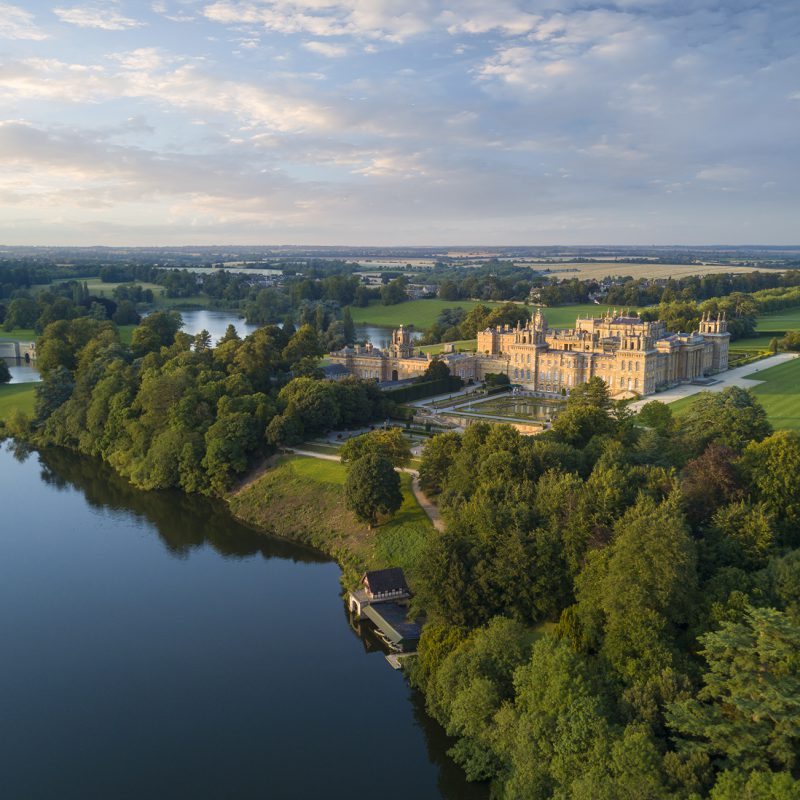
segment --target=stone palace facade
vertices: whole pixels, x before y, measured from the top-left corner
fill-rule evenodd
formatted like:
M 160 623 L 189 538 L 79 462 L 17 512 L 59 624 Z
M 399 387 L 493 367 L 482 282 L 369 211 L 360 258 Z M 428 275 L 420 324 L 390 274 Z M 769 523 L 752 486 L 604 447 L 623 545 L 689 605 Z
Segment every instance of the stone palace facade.
M 450 366 L 451 373 L 465 380 L 482 380 L 487 373 L 502 373 L 526 389 L 551 394 L 566 394 L 574 387 L 598 375 L 605 381 L 614 397 L 648 395 L 663 387 L 701 379 L 728 369 L 729 334 L 725 317 L 704 315 L 697 331 L 690 333 L 670 333 L 662 321 L 647 322 L 636 316 L 608 313 L 601 317 L 577 319 L 574 329 L 549 329 L 542 311 L 538 311 L 525 325 L 499 327 L 478 332 L 476 353 L 446 353 L 436 356 Z M 410 332 L 402 326 L 393 333 L 391 345 L 385 350 L 366 345 L 346 348 L 331 354 L 331 360 L 359 377 L 387 381 L 417 377 L 425 371 L 432 357 L 415 352 Z

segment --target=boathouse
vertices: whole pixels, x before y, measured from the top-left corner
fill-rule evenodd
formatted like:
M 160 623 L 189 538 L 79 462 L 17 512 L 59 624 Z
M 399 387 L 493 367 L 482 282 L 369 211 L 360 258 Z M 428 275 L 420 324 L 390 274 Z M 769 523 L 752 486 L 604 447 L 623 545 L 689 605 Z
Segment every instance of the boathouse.
M 417 622 L 408 620 L 408 602 L 412 597 L 402 569 L 395 567 L 386 569 L 366 572 L 362 577 L 360 588 L 348 593 L 348 604 L 350 612 L 358 619 L 369 619 L 375 626 L 378 635 L 390 649 L 400 652 L 415 647 L 422 630 Z

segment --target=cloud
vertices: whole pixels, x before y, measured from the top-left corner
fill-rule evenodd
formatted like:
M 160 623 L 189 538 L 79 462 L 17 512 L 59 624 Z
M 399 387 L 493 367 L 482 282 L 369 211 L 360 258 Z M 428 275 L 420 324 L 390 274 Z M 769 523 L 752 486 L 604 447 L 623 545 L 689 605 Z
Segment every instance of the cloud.
M 706 167 L 697 172 L 696 177 L 698 180 L 718 182 L 737 182 L 749 176 L 749 169 L 723 164 L 719 165 Z
M 0 66 L 0 97 L 41 100 L 47 99 L 97 103 L 123 98 L 155 101 L 173 108 L 205 113 L 210 117 L 232 115 L 243 123 L 262 126 L 282 132 L 329 128 L 334 124 L 335 114 L 330 108 L 309 100 L 250 82 L 227 80 L 206 73 L 198 66 L 149 47 L 113 56 L 119 64 L 115 69 L 100 65 L 70 64 L 53 59 L 31 59 Z
M 117 31 L 135 28 L 143 27 L 144 23 L 122 15 L 115 4 L 107 4 L 103 5 L 92 5 L 76 6 L 68 8 L 56 8 L 52 11 L 64 22 L 83 28 L 92 28 L 110 31 Z
M 346 46 L 329 43 L 316 41 L 304 42 L 303 46 L 306 50 L 328 58 L 340 58 L 348 55 L 348 50 Z
M 34 16 L 29 12 L 19 7 L 0 1 L 0 38 L 28 40 L 43 40 L 47 38 L 46 34 L 35 25 Z
M 263 0 L 259 2 L 236 2 L 232 0 L 219 0 L 203 8 L 203 13 L 210 20 L 227 25 L 258 24 L 269 30 L 285 34 L 301 33 L 319 37 L 350 36 L 401 42 L 430 30 L 429 0 L 325 0 Z

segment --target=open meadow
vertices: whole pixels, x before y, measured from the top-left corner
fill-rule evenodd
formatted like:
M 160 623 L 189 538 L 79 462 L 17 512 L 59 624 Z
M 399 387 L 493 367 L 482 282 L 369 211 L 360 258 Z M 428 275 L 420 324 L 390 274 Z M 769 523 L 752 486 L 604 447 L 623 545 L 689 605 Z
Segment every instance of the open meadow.
M 793 307 L 776 312 L 760 315 L 757 320 L 756 329 L 757 333 L 780 335 L 789 330 L 800 330 L 800 307 Z
M 449 301 L 437 299 L 426 299 L 422 300 L 413 300 L 393 305 L 385 306 L 376 301 L 367 307 L 351 307 L 352 318 L 355 324 L 367 324 L 384 327 L 396 327 L 402 324 L 407 326 L 412 325 L 420 331 L 430 327 L 436 322 L 439 315 L 443 310 L 461 307 L 467 312 L 483 302 L 468 300 Z M 493 307 L 503 304 L 486 300 L 485 305 Z
M 412 493 L 410 474 L 400 474 L 403 499 L 402 506 L 392 518 L 371 531 L 357 520 L 344 506 L 344 485 L 348 468 L 340 463 L 301 456 L 282 456 L 277 466 L 228 499 L 232 510 L 238 518 L 279 535 L 290 536 L 329 553 L 342 555 L 345 551 L 355 555 L 358 562 L 346 564 L 352 569 L 379 568 L 394 565 L 402 566 L 412 579 L 426 541 L 434 533 L 431 523 Z M 314 504 L 309 504 L 308 497 L 314 497 Z

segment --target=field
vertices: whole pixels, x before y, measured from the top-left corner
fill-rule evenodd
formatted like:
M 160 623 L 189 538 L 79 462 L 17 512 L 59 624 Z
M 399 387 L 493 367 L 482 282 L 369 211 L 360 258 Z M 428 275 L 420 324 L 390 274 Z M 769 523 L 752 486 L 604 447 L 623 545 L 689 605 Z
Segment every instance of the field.
M 579 304 L 547 308 L 542 308 L 542 312 L 549 327 L 558 328 L 573 328 L 577 317 L 596 317 L 601 316 L 609 310 L 609 306 L 594 304 Z M 634 307 L 623 309 L 633 314 L 641 309 Z M 623 310 L 617 307 L 618 312 Z
M 543 264 L 530 261 L 517 261 L 535 269 L 544 270 L 548 269 L 559 278 L 601 279 L 607 276 L 631 276 L 635 278 L 678 278 L 696 275 L 723 273 L 751 272 L 758 268 L 741 266 L 712 264 L 707 265 L 663 264 L 650 263 L 636 264 L 620 262 L 582 263 L 567 262 L 555 264 Z
M 781 334 L 788 330 L 800 330 L 800 307 L 793 307 L 777 312 L 762 315 L 758 317 L 756 327 L 757 332 L 766 334 L 773 333 Z
M 368 324 L 385 327 L 396 327 L 401 324 L 414 326 L 419 330 L 427 329 L 435 323 L 439 315 L 444 309 L 461 307 L 467 312 L 480 303 L 470 300 L 448 301 L 435 299 L 409 301 L 389 306 L 384 306 L 379 303 L 374 303 L 367 307 L 351 307 L 352 318 L 355 324 Z M 503 304 L 486 301 L 486 305 L 494 307 Z
M 455 347 L 456 351 L 475 351 L 477 346 L 477 339 L 472 339 L 468 340 L 461 340 L 447 343 Z M 443 352 L 445 347 L 444 343 L 421 346 L 419 349 L 426 354 L 438 354 Z
M 20 383 L 18 384 L 6 384 L 0 385 L 0 421 L 6 419 L 16 410 L 20 410 L 24 413 L 33 415 L 35 398 L 35 383 Z
M 33 329 L 28 329 L 16 328 L 9 331 L 5 331 L 0 327 L 0 338 L 24 341 L 34 341 L 39 337 Z
M 425 543 L 434 530 L 411 492 L 411 477 L 406 474 L 400 475 L 404 502 L 395 517 L 371 531 L 362 524 L 344 507 L 343 488 L 347 471 L 345 466 L 335 462 L 299 456 L 282 457 L 277 465 L 229 499 L 231 510 L 239 519 L 276 534 L 304 542 L 336 557 L 345 567 L 347 580 L 357 580 L 359 570 L 395 565 L 403 567 L 413 583 L 414 571 L 421 557 Z
M 748 379 L 764 381 L 764 383 L 753 388 L 753 392 L 766 411 L 770 422 L 775 429 L 787 429 L 800 430 L 800 359 L 794 359 L 772 367 L 745 375 Z M 695 401 L 698 395 L 693 395 L 670 404 L 670 408 L 678 415 L 685 412 Z

